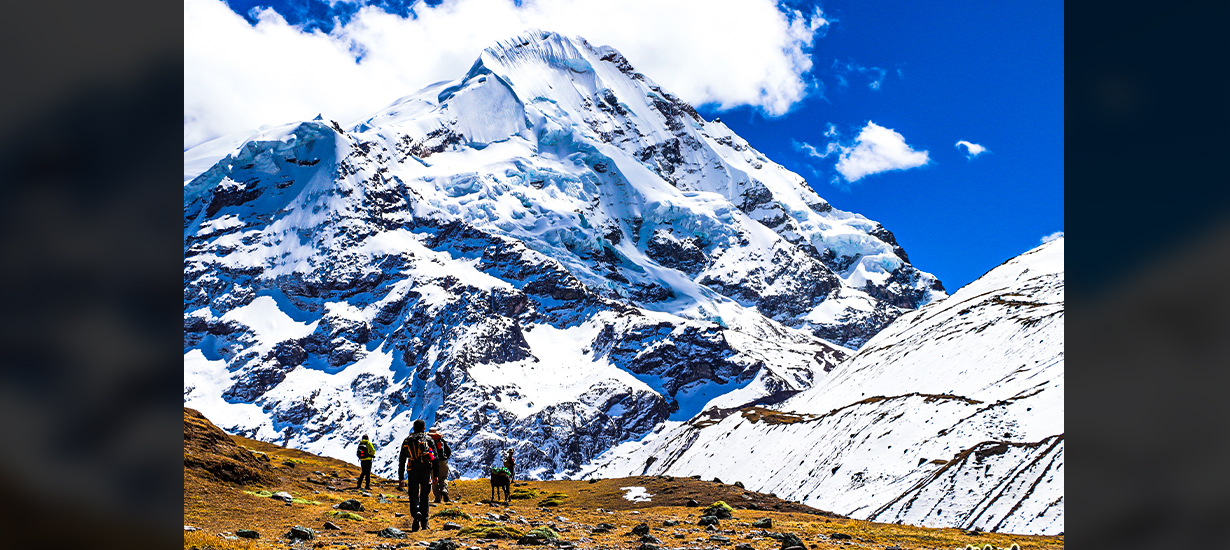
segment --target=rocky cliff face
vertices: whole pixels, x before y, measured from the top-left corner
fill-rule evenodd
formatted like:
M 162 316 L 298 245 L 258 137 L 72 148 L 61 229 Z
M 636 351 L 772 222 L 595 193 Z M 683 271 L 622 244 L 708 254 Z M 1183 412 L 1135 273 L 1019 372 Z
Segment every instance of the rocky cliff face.
M 1064 530 L 1064 289 L 1063 266 L 1064 240 L 1060 238 L 1004 263 L 950 297 L 901 316 L 815 385 L 773 407 L 710 408 L 689 421 L 662 428 L 643 440 L 612 449 L 585 469 L 585 475 L 602 476 L 665 474 L 741 479 L 749 489 L 774 493 L 860 519 L 1034 534 L 1056 534 Z
M 669 420 L 686 420 L 707 406 L 730 407 L 776 402 L 811 386 L 839 361 L 899 315 L 946 294 L 935 278 L 912 267 L 889 231 L 862 216 L 833 209 L 799 177 L 767 159 L 720 123 L 704 121 L 694 110 L 634 70 L 617 50 L 538 31 L 488 49 L 461 80 L 433 85 L 348 128 L 320 119 L 259 131 L 237 149 L 218 149 L 216 164 L 185 179 L 184 200 L 185 401 L 231 432 L 348 459 L 359 436 L 368 432 L 381 447 L 376 467 L 386 475 L 395 468 L 396 446 L 416 417 L 425 417 L 455 441 L 454 464 L 462 475 L 478 474 L 504 448 L 515 448 L 521 469 L 534 476 L 568 475 L 615 444 L 642 436 Z M 187 153 L 196 165 L 210 153 L 208 144 Z

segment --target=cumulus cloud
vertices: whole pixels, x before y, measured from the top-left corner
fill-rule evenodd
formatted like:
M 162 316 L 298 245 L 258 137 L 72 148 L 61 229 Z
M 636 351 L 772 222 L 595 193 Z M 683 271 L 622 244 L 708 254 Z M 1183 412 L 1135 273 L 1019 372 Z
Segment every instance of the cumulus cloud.
M 839 148 L 841 152 L 835 168 L 847 182 L 853 183 L 866 176 L 893 170 L 903 170 L 923 166 L 929 162 L 928 151 L 916 151 L 910 147 L 900 133 L 869 121 L 856 138 L 852 146 L 831 145 Z
M 1056 240 L 1065 236 L 1063 231 L 1058 231 L 1056 232 L 1045 236 L 1040 239 L 1040 242 L 1045 244 Z
M 405 18 L 368 5 L 329 32 L 303 32 L 271 10 L 259 11 L 253 26 L 218 0 L 185 0 L 184 56 L 185 66 L 184 144 L 186 148 L 215 137 L 271 124 L 310 119 L 319 113 L 343 123 L 354 122 L 431 83 L 462 77 L 483 49 L 533 27 L 583 37 L 595 45 L 610 45 L 621 51 L 638 70 L 693 105 L 712 104 L 722 110 L 750 104 L 773 116 L 782 115 L 809 93 L 805 75 L 813 68 L 809 52 L 816 38 L 822 37 L 830 23 L 818 7 L 809 13 L 782 7 L 772 0 L 629 0 L 599 8 L 587 0 L 446 0 L 435 6 L 416 4 L 415 17 Z
M 958 149 L 964 148 L 966 156 L 971 159 L 983 153 L 989 151 L 984 146 L 966 141 L 962 140 L 955 144 Z

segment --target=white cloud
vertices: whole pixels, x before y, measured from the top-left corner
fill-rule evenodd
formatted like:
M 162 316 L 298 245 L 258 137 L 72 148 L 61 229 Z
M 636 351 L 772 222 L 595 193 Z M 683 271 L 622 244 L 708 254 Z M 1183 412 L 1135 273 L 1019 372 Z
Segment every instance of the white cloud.
M 981 145 L 962 140 L 956 143 L 955 145 L 959 150 L 964 146 L 967 157 L 971 159 L 987 151 L 987 148 Z
M 928 151 L 915 151 L 906 143 L 904 137 L 899 133 L 869 121 L 856 138 L 854 145 L 849 147 L 839 146 L 841 154 L 835 168 L 847 181 L 852 183 L 868 175 L 894 170 L 902 170 L 926 165 L 929 161 Z
M 431 83 L 462 77 L 483 49 L 532 27 L 585 38 L 595 45 L 610 45 L 621 51 L 638 70 L 693 105 L 712 103 L 723 109 L 746 105 L 758 106 L 771 116 L 783 115 L 809 92 L 804 76 L 813 66 L 808 50 L 830 23 L 821 12 L 781 11 L 773 0 L 628 0 L 599 8 L 587 0 L 523 0 L 519 7 L 511 0 L 447 0 L 434 7 L 421 3 L 415 6 L 416 18 L 402 18 L 371 7 L 364 8 L 347 24 L 328 33 L 303 33 L 270 10 L 262 11 L 254 27 L 218 0 L 185 0 L 184 56 L 185 68 L 184 140 L 187 147 L 221 135 L 323 115 L 346 124 L 362 118 Z
M 813 146 L 806 142 L 791 141 L 795 150 L 803 152 L 813 157 L 820 158 L 825 158 L 835 152 L 840 150 L 839 146 L 835 143 L 829 143 L 824 152 L 819 151 Z
M 1065 236 L 1063 231 L 1058 231 L 1056 232 L 1045 236 L 1040 239 L 1040 243 L 1048 243 L 1056 240 Z

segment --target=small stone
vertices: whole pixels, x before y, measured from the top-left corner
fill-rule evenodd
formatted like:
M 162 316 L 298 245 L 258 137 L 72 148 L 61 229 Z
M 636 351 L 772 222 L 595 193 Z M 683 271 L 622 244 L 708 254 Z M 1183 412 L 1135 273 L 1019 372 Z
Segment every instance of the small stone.
M 406 538 L 406 534 L 400 530 L 396 528 L 392 527 L 388 527 L 377 532 L 376 535 L 382 538 L 392 538 L 401 539 Z
M 638 550 L 660 550 L 660 547 L 658 545 L 651 543 L 642 543 L 638 548 Z
M 643 543 L 647 542 L 660 545 L 661 541 L 655 537 L 651 535 L 644 535 L 638 540 Z
M 715 477 L 713 480 L 714 483 L 718 483 L 721 484 L 722 482 L 719 478 Z
M 254 530 L 240 529 L 235 532 L 235 536 L 242 538 L 255 539 L 259 539 L 259 533 Z
M 734 486 L 739 487 L 737 488 L 743 489 L 745 488 L 744 484 L 740 481 L 736 481 L 735 483 L 734 481 Z
M 663 526 L 665 526 L 669 527 L 678 525 L 680 523 L 676 520 L 667 520 L 663 521 Z
M 699 502 L 694 499 L 690 499 L 684 504 L 688 507 L 695 507 L 699 506 Z
M 711 535 L 709 538 L 710 541 L 725 543 L 730 541 L 729 537 L 722 535 Z
M 399 517 L 404 517 L 406 514 L 398 512 L 395 512 L 394 515 L 396 517 L 401 518 Z
M 747 543 L 739 543 L 734 546 L 734 550 L 754 550 L 753 546 Z
M 271 495 L 270 498 L 286 502 L 290 502 L 293 500 L 293 496 L 289 493 L 284 491 L 280 491 Z
M 283 537 L 294 540 L 310 540 L 314 538 L 314 532 L 310 529 L 297 525 L 295 525 Z
M 323 529 L 328 530 L 341 530 L 341 528 L 332 522 L 326 521 L 323 526 Z
M 781 547 L 784 550 L 796 547 L 802 548 L 806 546 L 803 541 L 797 536 L 791 533 L 783 533 L 780 535 Z
M 429 550 L 457 550 L 457 544 L 450 539 L 442 539 L 428 545 Z
M 332 506 L 337 509 L 352 511 L 365 511 L 360 501 L 353 499 L 349 499 Z
M 642 523 L 632 528 L 631 533 L 634 535 L 647 535 L 650 529 L 647 523 Z
M 852 538 L 852 536 L 847 534 L 841 533 L 831 533 L 828 537 L 832 540 L 848 540 Z
M 720 525 L 719 519 L 714 516 L 702 516 L 697 523 L 698 526 Z
M 568 522 L 571 521 L 567 518 L 563 516 L 556 516 L 555 519 L 557 521 L 564 522 Z
M 286 460 L 282 462 L 282 464 L 291 468 L 294 468 L 296 464 L 290 460 Z
M 197 531 L 198 529 L 197 527 L 185 525 L 184 527 L 184 531 L 186 532 Z
M 750 526 L 760 528 L 772 528 L 772 522 L 771 518 L 763 518 L 752 523 Z
M 443 524 L 443 529 L 447 531 L 450 530 L 459 530 L 462 528 L 459 524 L 452 522 L 447 522 Z

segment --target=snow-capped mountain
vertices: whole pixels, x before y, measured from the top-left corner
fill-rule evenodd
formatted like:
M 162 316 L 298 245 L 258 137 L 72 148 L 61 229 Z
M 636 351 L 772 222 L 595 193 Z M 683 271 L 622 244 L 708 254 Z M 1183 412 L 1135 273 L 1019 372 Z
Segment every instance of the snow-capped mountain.
M 903 315 L 812 387 L 771 408 L 709 409 L 687 422 L 666 426 L 640 441 L 618 446 L 585 468 L 585 475 L 610 476 L 654 474 L 691 475 L 741 481 L 751 490 L 767 492 L 855 518 L 933 526 L 949 526 L 1030 534 L 1053 534 L 1063 531 L 1064 486 L 1064 238 L 1057 239 L 1002 264 L 947 298 Z
M 914 268 L 889 231 L 859 215 L 834 209 L 799 177 L 765 158 L 719 122 L 710 121 L 642 75 L 612 48 L 536 31 L 485 50 L 464 78 L 431 86 L 348 128 L 322 118 L 219 139 L 185 152 L 184 225 L 185 404 L 200 410 L 228 431 L 348 459 L 360 434 L 369 433 L 378 445 L 377 471 L 395 470 L 396 444 L 420 415 L 450 435 L 456 451 L 452 462 L 463 475 L 476 475 L 504 448 L 515 448 L 521 469 L 534 476 L 567 475 L 619 442 L 640 438 L 668 420 L 687 420 L 704 408 L 772 404 L 808 388 L 856 347 L 904 312 L 946 295 L 937 279 Z

